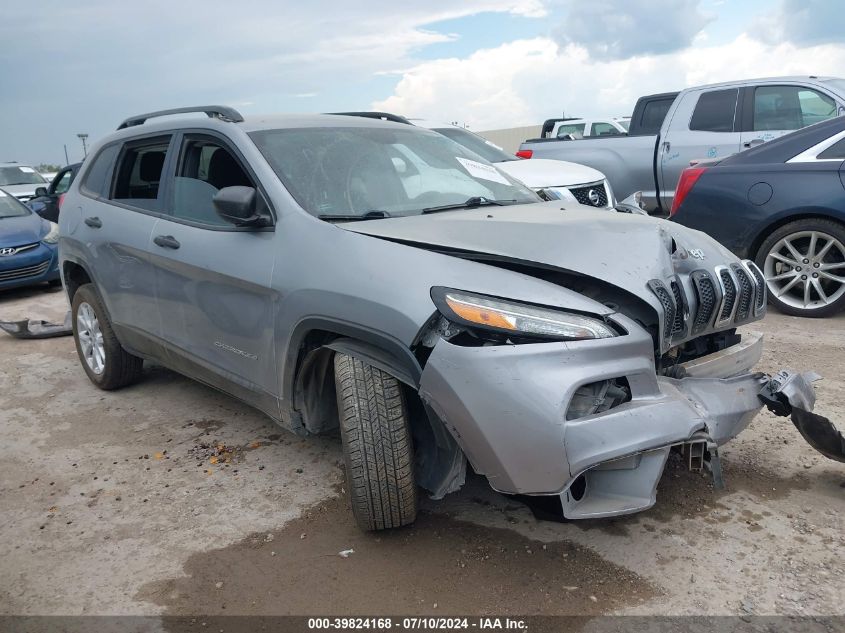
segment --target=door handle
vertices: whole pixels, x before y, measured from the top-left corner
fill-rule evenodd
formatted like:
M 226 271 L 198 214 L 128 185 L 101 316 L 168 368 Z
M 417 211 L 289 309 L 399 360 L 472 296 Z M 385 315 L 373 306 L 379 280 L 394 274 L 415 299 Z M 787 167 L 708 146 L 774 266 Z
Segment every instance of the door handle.
M 671 143 L 669 142 L 664 142 L 663 145 L 663 149 L 664 153 L 668 153 L 670 151 L 671 147 Z
M 95 216 L 91 217 L 86 217 L 83 222 L 88 226 L 92 228 L 102 228 L 102 222 L 98 217 Z
M 760 145 L 764 143 L 764 139 L 753 139 L 751 140 L 743 143 L 744 148 L 749 148 L 754 147 Z
M 154 238 L 154 243 L 159 246 L 165 248 L 175 249 L 179 249 L 180 245 L 179 241 L 172 236 L 168 235 L 159 235 Z

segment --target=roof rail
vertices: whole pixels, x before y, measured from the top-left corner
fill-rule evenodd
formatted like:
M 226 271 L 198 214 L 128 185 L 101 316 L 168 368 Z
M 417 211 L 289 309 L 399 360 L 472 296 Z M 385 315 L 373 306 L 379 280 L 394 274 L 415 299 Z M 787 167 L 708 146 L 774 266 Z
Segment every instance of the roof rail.
M 243 116 L 236 110 L 227 106 L 210 105 L 206 106 L 196 106 L 179 108 L 157 111 L 138 115 L 128 118 L 121 123 L 117 129 L 119 130 L 143 124 L 149 119 L 163 116 L 188 113 L 195 113 L 202 112 L 211 118 L 217 118 L 229 122 L 244 122 Z
M 371 111 L 362 111 L 358 112 L 342 112 L 326 113 L 334 115 L 355 116 L 382 120 L 405 124 L 414 125 L 407 118 L 397 115 L 385 112 Z

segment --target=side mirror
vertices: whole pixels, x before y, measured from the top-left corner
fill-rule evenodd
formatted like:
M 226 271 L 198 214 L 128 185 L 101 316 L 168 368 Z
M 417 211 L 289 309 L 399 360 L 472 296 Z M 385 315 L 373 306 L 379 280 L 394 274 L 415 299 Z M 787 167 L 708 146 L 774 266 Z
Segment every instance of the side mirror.
M 47 188 L 43 187 L 37 187 L 35 191 L 35 197 L 45 197 L 49 195 L 48 192 Z
M 257 194 L 255 188 L 242 186 L 231 186 L 220 189 L 214 196 L 212 200 L 215 211 L 222 219 L 237 226 L 254 226 L 258 227 L 266 225 L 266 218 L 257 212 Z

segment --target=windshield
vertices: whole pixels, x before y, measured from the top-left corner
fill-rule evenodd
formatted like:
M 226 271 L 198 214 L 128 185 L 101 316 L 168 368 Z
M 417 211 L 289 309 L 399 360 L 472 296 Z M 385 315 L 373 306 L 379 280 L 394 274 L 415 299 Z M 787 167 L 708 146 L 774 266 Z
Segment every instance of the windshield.
M 617 120 L 616 123 L 622 127 L 626 132 L 629 131 L 630 125 L 630 120 Z
M 435 131 L 449 138 L 482 157 L 489 162 L 493 163 L 520 160 L 516 156 L 507 154 L 502 149 L 483 138 L 473 133 L 463 129 L 454 127 L 445 127 L 443 128 L 434 128 Z
M 257 146 L 293 197 L 307 212 L 324 219 L 349 219 L 369 214 L 376 217 L 417 215 L 432 207 L 464 204 L 471 198 L 482 198 L 486 201 L 505 201 L 509 204 L 540 202 L 537 194 L 498 170 L 481 157 L 443 136 L 420 128 L 356 127 L 318 127 L 258 131 L 249 134 Z
M 0 190 L 0 218 L 17 217 L 25 216 L 30 214 L 30 210 L 16 199 L 12 196 Z
M 27 184 L 42 184 L 46 182 L 42 176 L 32 168 L 27 166 L 5 166 L 0 168 L 0 186 Z

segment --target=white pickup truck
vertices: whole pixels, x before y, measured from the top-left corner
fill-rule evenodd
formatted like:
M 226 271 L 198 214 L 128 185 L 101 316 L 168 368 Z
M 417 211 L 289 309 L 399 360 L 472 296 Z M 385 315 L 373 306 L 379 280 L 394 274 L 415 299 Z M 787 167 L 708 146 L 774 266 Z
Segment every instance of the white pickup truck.
M 640 98 L 635 109 L 628 134 L 572 140 L 545 138 L 529 140 L 522 144 L 517 154 L 522 157 L 565 160 L 593 167 L 606 175 L 619 200 L 642 191 L 642 205 L 651 213 L 668 214 L 681 171 L 692 161 L 725 157 L 808 125 L 845 113 L 845 79 L 809 76 L 736 81 L 690 88 L 678 92 Z
M 626 134 L 632 117 L 615 117 L 611 118 L 592 119 L 574 118 L 550 119 L 544 123 L 542 137 L 547 138 L 562 138 L 569 136 L 575 139 L 590 137 Z M 549 133 L 545 134 L 546 126 L 550 127 Z

